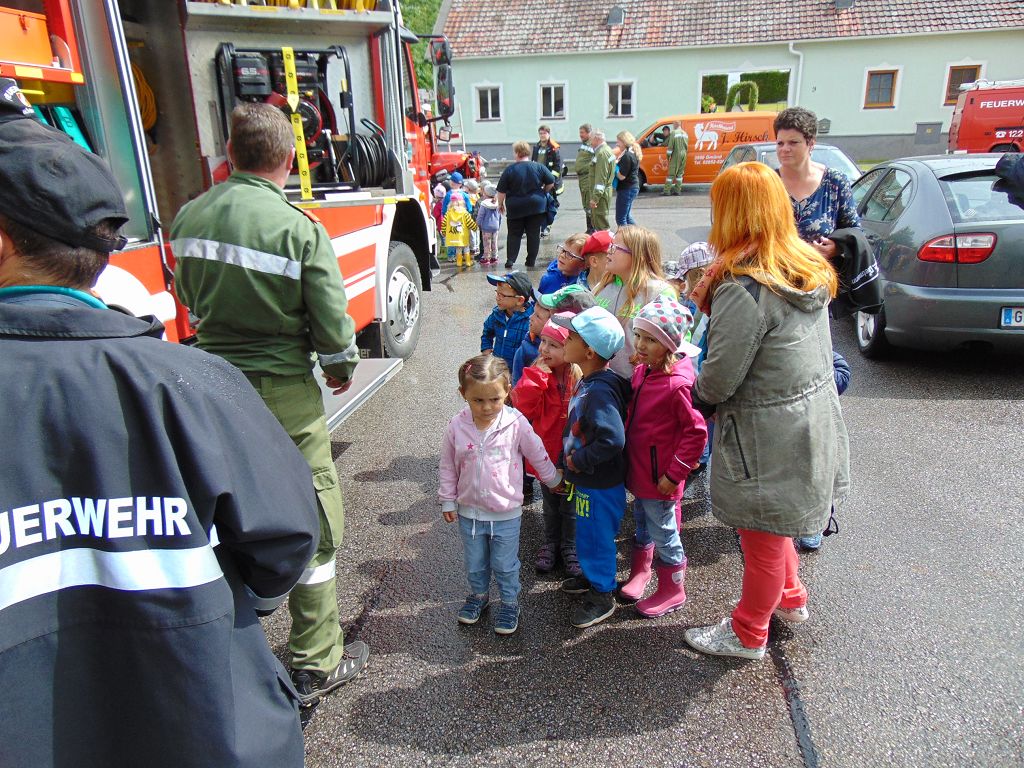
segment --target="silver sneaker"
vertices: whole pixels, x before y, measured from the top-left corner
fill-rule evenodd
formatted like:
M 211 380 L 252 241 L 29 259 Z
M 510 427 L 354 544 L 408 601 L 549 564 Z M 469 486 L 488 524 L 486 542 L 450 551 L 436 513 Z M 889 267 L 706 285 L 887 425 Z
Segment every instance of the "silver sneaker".
M 789 609 L 778 607 L 773 611 L 774 615 L 782 620 L 792 624 L 798 624 L 807 621 L 809 617 L 809 612 L 806 606 L 799 606 L 801 607 Z
M 685 641 L 696 650 L 710 655 L 723 656 L 730 656 L 755 660 L 763 658 L 765 651 L 765 647 L 749 648 L 742 645 L 732 628 L 732 618 L 725 618 L 717 625 L 689 629 L 685 633 Z

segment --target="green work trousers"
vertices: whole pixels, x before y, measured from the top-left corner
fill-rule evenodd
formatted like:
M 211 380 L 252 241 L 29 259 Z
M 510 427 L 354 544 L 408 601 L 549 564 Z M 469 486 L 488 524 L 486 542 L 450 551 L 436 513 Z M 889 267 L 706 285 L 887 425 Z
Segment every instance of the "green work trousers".
M 597 198 L 597 204 L 596 208 L 591 209 L 587 206 L 591 213 L 591 220 L 593 225 L 596 230 L 607 230 L 611 229 L 609 213 L 611 202 L 611 191 L 609 187 L 606 193 Z
M 339 620 L 335 578 L 336 566 L 336 551 L 342 540 L 344 521 L 343 501 L 327 428 L 321 392 L 313 373 L 293 376 L 248 376 L 250 381 L 304 456 L 310 467 L 319 510 L 321 531 L 319 548 L 289 596 L 289 609 L 292 621 L 289 643 L 292 668 L 328 673 L 341 663 L 344 650 L 343 636 Z
M 675 152 L 669 161 L 668 175 L 665 186 L 667 191 L 675 191 L 682 192 L 683 185 L 683 181 L 686 159 L 686 154 Z
M 592 210 L 589 206 L 589 202 L 592 192 L 592 186 L 589 177 L 585 179 L 581 178 L 579 182 L 582 206 L 586 217 L 587 227 L 588 232 L 593 229 L 592 220 Z

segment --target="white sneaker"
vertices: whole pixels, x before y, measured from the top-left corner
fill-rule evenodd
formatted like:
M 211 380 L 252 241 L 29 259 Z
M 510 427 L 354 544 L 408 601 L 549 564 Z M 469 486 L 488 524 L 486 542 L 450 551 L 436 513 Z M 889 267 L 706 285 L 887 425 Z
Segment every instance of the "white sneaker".
M 710 655 L 725 656 L 730 656 L 755 660 L 762 659 L 765 653 L 765 647 L 749 648 L 742 645 L 732 628 L 732 618 L 725 618 L 717 625 L 695 628 L 687 630 L 684 636 L 687 643 L 696 650 Z
M 780 606 L 773 611 L 774 615 L 782 620 L 792 624 L 799 624 L 808 620 L 809 616 L 809 612 L 806 606 L 801 606 L 797 608 L 787 609 Z

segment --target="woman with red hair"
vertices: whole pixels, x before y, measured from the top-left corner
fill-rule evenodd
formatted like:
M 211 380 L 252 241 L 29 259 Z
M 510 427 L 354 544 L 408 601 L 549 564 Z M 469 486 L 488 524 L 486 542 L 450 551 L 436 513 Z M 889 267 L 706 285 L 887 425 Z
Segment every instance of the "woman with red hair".
M 837 275 L 826 259 L 797 233 L 788 196 L 778 174 L 763 164 L 748 161 L 722 172 L 711 187 L 713 223 L 709 241 L 718 256 L 692 297 L 710 316 L 707 356 L 693 390 L 694 405 L 706 415 L 716 414 L 711 467 L 711 498 L 714 517 L 738 530 L 744 561 L 742 596 L 732 615 L 716 625 L 687 630 L 687 643 L 703 653 L 757 659 L 764 656 L 771 615 L 795 624 L 807 620 L 807 591 L 797 575 L 798 561 L 792 538 L 820 533 L 828 521 L 832 502 L 841 500 L 848 491 L 848 440 L 833 375 L 832 346 L 826 306 L 837 290 Z

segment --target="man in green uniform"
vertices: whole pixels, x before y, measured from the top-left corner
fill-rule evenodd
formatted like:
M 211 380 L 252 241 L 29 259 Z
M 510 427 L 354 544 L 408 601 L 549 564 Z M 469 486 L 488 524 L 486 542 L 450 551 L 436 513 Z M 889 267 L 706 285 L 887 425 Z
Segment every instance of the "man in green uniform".
M 590 144 L 592 128 L 591 124 L 585 123 L 579 127 L 580 145 L 575 164 L 575 172 L 578 179 L 582 205 L 586 216 L 587 234 L 595 231 L 592 221 L 592 216 L 589 204 L 592 190 L 592 164 L 594 157 L 594 151 Z
M 674 121 L 673 130 L 667 144 L 666 153 L 668 164 L 668 173 L 662 195 L 678 195 L 682 194 L 683 179 L 688 149 L 688 138 L 679 121 Z
M 613 181 L 615 173 L 616 161 L 615 155 L 605 141 L 605 135 L 602 129 L 595 129 L 591 135 L 591 146 L 594 150 L 592 186 L 589 202 L 592 222 L 596 230 L 606 230 L 610 229 L 609 211 L 613 192 Z
M 243 104 L 233 111 L 227 153 L 235 171 L 231 176 L 182 208 L 171 227 L 171 245 L 177 261 L 175 276 L 178 298 L 198 316 L 198 346 L 231 362 L 245 374 L 309 462 L 319 507 L 321 531 L 319 549 L 288 598 L 292 624 L 289 640 L 292 676 L 303 704 L 308 706 L 364 669 L 369 651 L 363 642 L 343 643 L 335 589 L 335 556 L 342 539 L 344 517 L 341 491 L 332 455 L 320 390 L 311 370 L 316 355 L 328 385 L 338 394 L 348 390 L 359 356 L 340 271 L 328 234 L 315 218 L 289 204 L 283 192 L 295 154 L 292 128 L 280 109 L 264 104 Z

